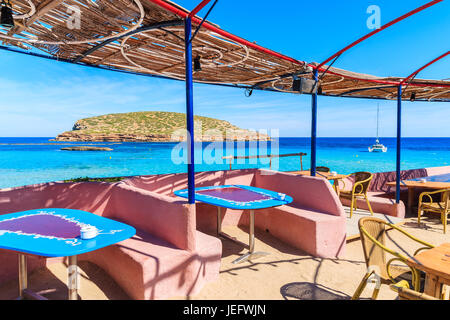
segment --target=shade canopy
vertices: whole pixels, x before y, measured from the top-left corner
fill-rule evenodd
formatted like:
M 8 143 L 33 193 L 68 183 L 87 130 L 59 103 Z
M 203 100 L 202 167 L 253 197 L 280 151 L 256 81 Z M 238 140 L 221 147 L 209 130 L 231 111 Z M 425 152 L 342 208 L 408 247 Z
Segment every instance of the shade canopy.
M 185 80 L 184 33 L 184 20 L 189 11 L 167 0 L 13 0 L 12 5 L 16 25 L 10 29 L 1 29 L 0 36 L 4 43 L 26 49 L 33 47 L 44 51 L 51 56 L 72 61 L 76 63 L 107 67 L 116 70 L 125 70 L 143 74 L 155 75 L 180 80 Z M 293 80 L 298 78 L 313 79 L 312 71 L 319 63 L 308 63 L 283 55 L 231 34 L 211 22 L 205 21 L 193 41 L 193 57 L 200 61 L 201 68 L 196 67 L 193 80 L 200 83 L 221 84 L 256 89 L 285 92 L 293 92 Z M 330 96 L 388 99 L 397 100 L 397 88 L 405 78 L 380 77 L 348 71 L 324 65 L 319 67 L 320 94 Z M 450 81 L 417 79 L 413 77 L 404 82 L 403 98 L 409 100 L 414 92 L 415 100 L 436 101 L 450 101 Z M 194 15 L 192 19 L 194 33 L 202 19 Z

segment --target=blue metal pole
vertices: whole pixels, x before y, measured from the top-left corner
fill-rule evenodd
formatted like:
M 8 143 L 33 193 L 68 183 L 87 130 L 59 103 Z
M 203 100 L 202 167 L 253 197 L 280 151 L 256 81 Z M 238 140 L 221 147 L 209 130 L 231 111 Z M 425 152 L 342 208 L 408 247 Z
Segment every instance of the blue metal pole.
M 191 43 L 192 22 L 190 17 L 185 18 L 185 63 L 186 81 L 185 79 L 186 87 L 186 109 L 187 131 L 188 134 L 186 144 L 187 142 L 188 178 L 188 201 L 191 205 L 195 203 L 195 179 L 194 156 L 195 145 L 194 144 L 194 123 L 193 100 L 193 81 L 192 58 L 192 41 Z
M 401 122 L 402 93 L 402 85 L 398 85 L 397 102 L 397 146 L 396 169 L 396 203 L 398 204 L 400 201 L 400 193 L 401 171 L 401 127 L 402 121 Z
M 317 144 L 316 140 L 317 132 L 317 89 L 316 92 L 312 94 L 312 113 L 311 134 L 311 160 L 310 175 L 315 177 L 316 173 L 316 152 Z M 317 68 L 314 72 L 314 79 L 317 83 L 318 79 L 318 72 Z

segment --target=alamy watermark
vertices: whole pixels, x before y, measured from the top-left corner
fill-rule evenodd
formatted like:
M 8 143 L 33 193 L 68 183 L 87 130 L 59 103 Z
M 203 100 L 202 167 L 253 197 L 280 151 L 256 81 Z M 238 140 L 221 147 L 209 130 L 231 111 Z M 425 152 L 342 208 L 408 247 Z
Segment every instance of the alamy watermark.
M 368 28 L 368 29 L 373 30 L 381 28 L 381 10 L 379 6 L 377 5 L 371 5 L 367 8 L 366 13 L 370 15 L 367 19 L 366 24 Z
M 266 167 L 270 166 L 271 170 L 275 171 L 279 170 L 279 163 L 278 158 L 270 158 L 270 155 L 279 154 L 279 129 L 241 130 L 227 130 L 224 132 L 218 129 L 210 129 L 203 131 L 203 126 L 201 121 L 194 121 L 194 164 L 219 165 L 231 164 L 246 165 L 255 165 L 259 164 Z M 171 152 L 171 161 L 176 165 L 188 164 L 188 146 L 187 141 L 190 141 L 190 136 L 186 129 L 180 129 L 173 132 L 171 136 L 171 141 L 179 141 L 173 148 Z

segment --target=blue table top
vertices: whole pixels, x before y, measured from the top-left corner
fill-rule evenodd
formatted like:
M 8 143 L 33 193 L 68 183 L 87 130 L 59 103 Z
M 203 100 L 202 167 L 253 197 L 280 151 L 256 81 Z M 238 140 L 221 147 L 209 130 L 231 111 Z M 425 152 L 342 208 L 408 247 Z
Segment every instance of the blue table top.
M 291 203 L 294 200 L 290 196 L 273 191 L 249 186 L 239 185 L 225 185 L 221 186 L 214 186 L 195 188 L 195 195 L 196 201 L 198 201 L 217 206 L 232 209 L 243 209 L 248 210 L 269 208 L 283 205 Z M 176 191 L 173 194 L 184 198 L 188 198 L 188 189 Z
M 136 230 L 131 226 L 84 211 L 69 209 L 49 208 L 47 209 L 39 209 L 0 215 L 0 248 L 36 255 L 48 257 L 63 257 L 76 255 L 96 250 L 130 238 L 135 234 Z M 99 234 L 93 239 L 86 240 L 80 239 L 80 230 L 82 226 L 94 226 L 99 230 Z
M 443 174 L 437 175 L 424 177 L 422 178 L 418 178 L 412 179 L 409 181 L 419 181 L 422 179 L 426 179 L 426 181 L 435 182 L 446 182 L 450 183 L 450 173 L 445 173 L 447 174 Z

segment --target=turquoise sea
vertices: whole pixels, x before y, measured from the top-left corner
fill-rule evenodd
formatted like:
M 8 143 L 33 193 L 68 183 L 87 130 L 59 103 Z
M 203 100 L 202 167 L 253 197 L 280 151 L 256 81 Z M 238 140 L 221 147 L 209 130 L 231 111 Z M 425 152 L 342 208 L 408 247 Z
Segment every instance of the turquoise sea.
M 109 177 L 182 172 L 186 172 L 186 165 L 176 158 L 174 162 L 173 156 L 177 143 L 112 143 L 50 142 L 48 137 L 41 138 L 0 138 L 0 188 L 10 187 L 82 177 Z M 318 138 L 318 156 L 317 165 L 327 166 L 340 173 L 349 173 L 361 170 L 375 172 L 395 170 L 396 138 L 380 138 L 381 142 L 388 147 L 388 153 L 369 153 L 367 148 L 374 143 L 374 138 Z M 304 169 L 309 169 L 310 138 L 280 138 L 278 143 L 255 146 L 255 143 L 237 144 L 217 144 L 199 143 L 196 147 L 196 159 L 205 161 L 196 164 L 196 171 L 205 171 L 226 169 L 230 166 L 220 156 L 229 154 L 246 155 L 266 154 L 269 152 L 282 154 L 304 152 L 309 154 L 303 160 Z M 450 165 L 450 138 L 403 138 L 402 143 L 402 169 L 409 169 L 436 166 Z M 108 152 L 87 152 L 61 151 L 61 147 L 83 145 L 105 146 L 115 150 Z M 282 171 L 298 170 L 300 166 L 299 157 L 289 157 L 273 163 L 274 167 Z M 233 168 L 269 167 L 267 160 L 261 160 L 256 163 L 250 163 L 248 159 L 246 163 L 234 164 Z

